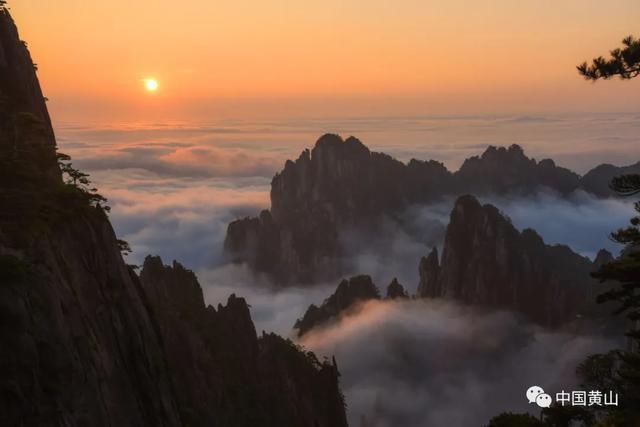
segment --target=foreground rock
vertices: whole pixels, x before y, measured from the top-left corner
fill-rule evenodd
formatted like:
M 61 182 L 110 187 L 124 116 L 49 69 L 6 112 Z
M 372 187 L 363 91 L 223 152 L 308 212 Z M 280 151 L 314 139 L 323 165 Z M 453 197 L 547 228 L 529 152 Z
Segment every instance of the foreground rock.
M 231 296 L 226 306 L 206 307 L 196 277 L 178 264 L 166 268 L 158 258 L 148 258 L 140 278 L 123 261 L 120 251 L 123 243 L 117 240 L 106 214 L 105 201 L 88 188 L 64 183 L 57 161 L 54 135 L 29 53 L 19 39 L 9 13 L 0 7 L 0 341 L 0 425 L 13 426 L 323 426 L 346 426 L 344 403 L 338 387 L 338 371 L 333 363 L 321 362 L 276 335 L 257 337 L 245 301 Z
M 340 261 L 348 255 L 340 245 L 340 231 L 347 227 L 356 227 L 388 215 L 393 216 L 412 204 L 425 204 L 446 196 L 493 194 L 527 196 L 542 190 L 550 190 L 560 195 L 566 196 L 578 189 L 585 189 L 603 197 L 610 195 L 600 187 L 607 186 L 612 171 L 608 169 L 605 174 L 597 168 L 582 179 L 577 174 L 558 166 L 550 158 L 538 161 L 527 157 L 521 147 L 514 145 L 507 147 L 489 147 L 482 155 L 468 158 L 457 172 L 451 173 L 441 162 L 413 160 L 405 164 L 383 153 L 372 152 L 356 138 L 350 137 L 345 140 L 336 135 L 328 134 L 321 137 L 311 151 L 305 150 L 297 160 L 286 162 L 283 170 L 274 176 L 271 186 L 271 210 L 265 210 L 256 218 L 240 219 L 229 224 L 225 244 L 226 251 L 234 262 L 245 262 L 255 271 L 268 274 L 277 284 L 309 283 L 332 280 L 342 275 L 344 269 Z
M 447 230 L 442 258 L 439 263 L 436 249 L 421 261 L 419 269 L 420 275 L 419 296 L 448 298 L 470 304 L 513 310 L 522 313 L 530 319 L 542 325 L 554 327 L 583 315 L 593 310 L 595 283 L 589 275 L 597 266 L 587 258 L 574 253 L 569 247 L 562 245 L 546 245 L 534 230 L 528 229 L 520 232 L 493 205 L 482 205 L 472 196 L 462 196 L 455 203 Z M 596 262 L 600 263 L 611 255 L 602 250 Z
M 178 407 L 189 409 L 182 415 L 186 425 L 208 425 L 214 420 L 220 425 L 233 426 L 271 425 L 275 426 L 292 425 L 346 426 L 344 403 L 338 385 L 338 371 L 334 364 L 318 361 L 313 354 L 300 351 L 293 343 L 274 334 L 257 335 L 245 299 L 230 295 L 226 306 L 205 306 L 201 288 L 194 274 L 175 261 L 171 267 L 165 266 L 159 257 L 147 257 L 140 275 L 143 288 L 149 297 L 160 331 L 168 368 L 175 386 L 181 392 L 176 395 Z

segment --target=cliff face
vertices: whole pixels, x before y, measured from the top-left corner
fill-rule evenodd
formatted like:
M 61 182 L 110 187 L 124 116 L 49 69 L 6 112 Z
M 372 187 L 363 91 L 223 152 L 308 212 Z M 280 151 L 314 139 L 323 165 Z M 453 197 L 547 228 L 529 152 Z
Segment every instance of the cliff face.
M 226 306 L 205 306 L 200 286 L 194 274 L 175 262 L 172 267 L 164 266 L 160 258 L 147 257 L 140 278 L 158 324 L 169 371 L 175 389 L 179 391 L 176 396 L 178 406 L 185 425 L 202 426 L 213 425 L 246 427 L 258 425 L 286 426 L 346 426 L 343 398 L 338 387 L 338 373 L 335 364 L 319 361 L 313 356 L 300 351 L 295 345 L 273 334 L 257 336 L 246 301 L 234 295 L 230 296 Z
M 417 291 L 417 297 L 433 297 L 438 296 L 443 292 L 440 288 L 440 269 L 437 248 L 433 248 L 429 255 L 427 257 L 423 257 L 420 261 L 418 270 L 420 279 Z
M 3 78 L 0 82 L 0 105 L 5 113 L 10 110 L 32 114 L 40 120 L 46 132 L 46 137 L 42 139 L 43 144 L 50 146 L 55 145 L 51 123 L 43 94 L 40 87 L 35 71 L 35 66 L 28 51 L 25 43 L 19 40 L 17 28 L 7 11 L 0 10 L 0 66 Z
M 0 311 L 4 320 L 0 335 L 3 347 L 0 357 L 0 368 L 2 372 L 0 410 L 4 425 L 181 425 L 181 419 L 175 402 L 165 356 L 159 344 L 159 336 L 138 280 L 122 261 L 114 234 L 103 213 L 96 211 L 49 229 L 23 247 L 0 245 L 1 268 Z
M 57 165 L 54 136 L 30 55 L 18 37 L 15 25 L 6 11 L 0 11 L 0 95 L 3 101 L 0 107 L 0 285 L 1 342 L 0 367 L 3 373 L 1 384 L 0 415 L 3 425 L 152 425 L 180 425 L 180 418 L 173 397 L 163 354 L 138 281 L 122 260 L 114 233 L 102 209 L 90 205 L 81 193 L 64 185 Z
M 342 227 L 357 226 L 385 215 L 393 215 L 410 205 L 428 203 L 447 195 L 476 194 L 528 195 L 542 189 L 550 189 L 564 196 L 579 188 L 594 189 L 592 182 L 609 179 L 600 175 L 587 180 L 584 185 L 577 174 L 558 166 L 550 159 L 539 161 L 526 157 L 521 147 L 514 145 L 508 148 L 489 147 L 483 154 L 466 160 L 458 172 L 452 173 L 439 162 L 412 160 L 406 165 L 385 154 L 372 152 L 356 138 L 351 137 L 343 141 L 339 136 L 330 134 L 320 137 L 312 151 L 305 150 L 296 161 L 287 161 L 283 170 L 273 178 L 271 189 L 271 210 L 262 212 L 259 218 L 245 218 L 229 224 L 225 248 L 235 262 L 246 262 L 253 270 L 268 273 L 277 284 L 304 283 L 335 279 L 343 272 L 339 260 L 344 254 L 339 242 L 339 234 Z
M 575 318 L 589 309 L 595 284 L 589 273 L 594 270 L 594 263 L 561 245 L 550 246 L 545 244 L 542 239 L 535 231 L 528 229 L 520 232 L 492 205 L 481 205 L 473 196 L 462 196 L 456 202 L 450 217 L 450 223 L 447 229 L 442 259 L 439 264 L 436 251 L 421 262 L 420 269 L 421 280 L 419 288 L 421 296 L 450 298 L 466 303 L 514 310 L 545 326 L 555 326 Z
M 338 387 L 336 367 L 331 363 L 320 363 L 275 335 L 257 339 L 246 302 L 231 297 L 226 307 L 205 308 L 196 278 L 181 266 L 164 267 L 159 259 L 150 259 L 140 279 L 122 260 L 118 242 L 99 199 L 91 192 L 62 182 L 56 158 L 55 139 L 29 54 L 20 39 L 8 12 L 0 10 L 0 170 L 0 372 L 0 424 L 27 426 L 234 426 L 253 425 L 278 426 L 346 426 L 343 403 Z M 247 386 L 260 377 L 259 387 Z M 261 416 L 259 423 L 251 416 Z
M 37 219 L 37 215 L 42 206 L 43 199 L 52 182 L 60 181 L 61 176 L 57 164 L 55 149 L 55 140 L 44 98 L 37 80 L 34 65 L 25 44 L 19 40 L 16 27 L 7 11 L 0 8 L 0 204 L 3 208 L 0 213 L 0 224 L 5 228 L 10 227 L 21 228 Z

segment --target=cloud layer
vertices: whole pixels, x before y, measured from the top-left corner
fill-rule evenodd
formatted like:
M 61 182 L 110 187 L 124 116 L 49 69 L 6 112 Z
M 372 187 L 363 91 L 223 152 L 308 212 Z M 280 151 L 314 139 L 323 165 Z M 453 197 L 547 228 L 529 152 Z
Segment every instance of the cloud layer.
M 516 315 L 506 312 L 483 312 L 445 302 L 412 300 L 403 302 L 369 302 L 362 306 L 357 314 L 343 318 L 331 326 L 306 335 L 302 344 L 322 355 L 335 355 L 342 375 L 342 385 L 347 398 L 350 424 L 357 427 L 364 416 L 372 427 L 412 427 L 435 426 L 467 427 L 483 425 L 493 416 L 505 411 L 529 412 L 538 416 L 540 408 L 528 406 L 524 391 L 532 385 L 539 385 L 554 396 L 558 391 L 576 389 L 575 367 L 589 354 L 607 350 L 617 344 L 599 337 L 579 335 L 566 331 L 548 332 L 525 322 Z
M 411 292 L 415 292 L 418 281 L 418 264 L 421 257 L 427 255 L 434 246 L 441 252 L 450 212 L 455 202 L 455 198 L 447 198 L 438 202 L 427 205 L 412 206 L 394 218 L 386 217 L 369 227 L 349 228 L 341 232 L 340 239 L 347 255 L 343 261 L 348 275 L 370 274 L 379 286 L 386 286 L 395 276 Z M 576 252 L 593 259 L 599 250 L 604 248 L 617 255 L 621 246 L 607 238 L 613 230 L 626 225 L 633 211 L 632 200 L 618 199 L 598 199 L 581 191 L 567 198 L 548 192 L 540 192 L 529 197 L 512 198 L 489 196 L 480 198 L 482 202 L 494 204 L 509 218 L 517 229 L 533 228 L 541 235 L 547 244 L 566 244 Z
M 230 182 L 225 179 L 212 178 L 206 179 L 191 179 L 185 182 L 162 179 L 143 171 L 131 170 L 122 173 L 116 178 L 98 173 L 93 176 L 109 184 L 101 186 L 101 192 L 108 196 L 112 210 L 111 219 L 118 236 L 129 242 L 134 252 L 129 257 L 130 262 L 139 265 L 147 254 L 161 255 L 168 263 L 175 259 L 194 269 L 207 268 L 219 264 L 222 260 L 223 243 L 228 223 L 236 218 L 256 214 L 268 204 L 267 183 L 264 179 L 249 178 Z

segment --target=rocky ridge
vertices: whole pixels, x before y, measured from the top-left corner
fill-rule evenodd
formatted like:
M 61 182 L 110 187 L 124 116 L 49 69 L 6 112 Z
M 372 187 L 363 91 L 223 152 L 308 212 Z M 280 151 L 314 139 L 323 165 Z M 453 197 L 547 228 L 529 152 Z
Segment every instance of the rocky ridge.
M 339 260 L 346 255 L 340 243 L 340 230 L 346 227 L 356 226 L 386 215 L 393 216 L 409 206 L 433 202 L 443 197 L 467 194 L 529 195 L 545 189 L 566 196 L 579 189 L 592 190 L 599 196 L 605 195 L 597 189 L 601 181 L 606 184 L 609 174 L 590 172 L 582 179 L 577 174 L 558 166 L 550 158 L 538 161 L 527 157 L 521 147 L 514 145 L 507 147 L 489 147 L 482 155 L 468 158 L 457 172 L 449 172 L 441 162 L 412 160 L 405 164 L 383 153 L 372 152 L 358 139 L 351 137 L 344 140 L 337 135 L 328 134 L 321 137 L 311 151 L 305 150 L 297 160 L 286 162 L 283 170 L 274 176 L 271 186 L 271 209 L 262 211 L 257 218 L 242 218 L 229 224 L 224 248 L 233 262 L 246 262 L 252 270 L 269 275 L 277 284 L 310 283 L 332 280 L 341 275 L 344 269 Z
M 420 260 L 418 267 L 420 280 L 415 298 L 430 299 L 447 299 L 474 306 L 513 311 L 542 326 L 556 328 L 579 319 L 587 321 L 597 320 L 599 330 L 621 327 L 609 317 L 612 308 L 596 304 L 596 296 L 606 290 L 608 285 L 599 283 L 589 275 L 600 266 L 612 260 L 613 256 L 606 250 L 599 251 L 594 261 L 580 255 L 563 245 L 547 245 L 534 230 L 526 229 L 520 233 L 497 208 L 489 204 L 482 205 L 474 196 L 466 195 L 458 198 L 451 213 L 441 260 L 436 248 Z M 300 337 L 317 327 L 328 324 L 341 316 L 348 315 L 362 302 L 380 298 L 370 277 L 361 275 L 341 282 L 335 292 L 321 306 L 311 305 L 295 326 Z M 394 278 L 387 288 L 387 300 L 410 298 L 403 286 Z
M 314 304 L 310 305 L 302 318 L 298 319 L 294 326 L 299 337 L 304 335 L 314 328 L 329 324 L 339 318 L 340 316 L 347 315 L 357 308 L 359 304 L 373 300 L 382 300 L 379 291 L 369 275 L 358 275 L 341 281 L 333 294 L 328 297 L 319 307 Z M 403 286 L 395 277 L 388 286 L 385 300 L 400 300 L 409 298 L 408 294 Z
M 596 269 L 597 265 L 611 258 L 611 254 L 603 250 L 599 254 L 595 262 L 573 252 L 569 247 L 562 245 L 547 245 L 534 230 L 526 229 L 520 232 L 492 204 L 481 205 L 474 196 L 462 196 L 456 202 L 450 216 L 441 261 L 435 248 L 427 257 L 422 259 L 419 266 L 420 280 L 418 296 L 453 299 L 468 304 L 513 310 L 544 326 L 555 327 L 592 311 L 597 283 L 590 277 L 590 273 Z

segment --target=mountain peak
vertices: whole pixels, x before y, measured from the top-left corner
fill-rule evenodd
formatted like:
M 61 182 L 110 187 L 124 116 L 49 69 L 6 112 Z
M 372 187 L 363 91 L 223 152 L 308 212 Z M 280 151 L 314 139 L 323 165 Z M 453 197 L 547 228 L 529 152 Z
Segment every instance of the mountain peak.
M 403 285 L 399 283 L 399 281 L 394 277 L 389 285 L 388 284 L 386 298 L 389 299 L 405 299 L 409 297 Z
M 412 159 L 406 164 L 387 154 L 370 151 L 358 138 L 350 137 L 344 140 L 337 134 L 326 134 L 319 138 L 312 150 L 304 150 L 296 161 L 286 161 L 284 169 L 273 177 L 271 188 L 271 207 L 272 221 L 260 221 L 243 220 L 229 224 L 227 242 L 235 261 L 248 263 L 252 269 L 268 273 L 278 284 L 303 283 L 333 280 L 345 273 L 340 263 L 340 230 L 344 227 L 351 227 L 389 215 L 393 216 L 412 205 L 427 204 L 447 196 L 457 196 L 461 194 L 527 196 L 545 190 L 567 196 L 585 184 L 577 174 L 556 165 L 551 159 L 537 161 L 527 157 L 522 147 L 516 144 L 506 147 L 489 146 L 481 155 L 468 158 L 457 172 L 451 173 L 441 162 Z M 460 199 L 458 209 L 465 215 L 481 208 L 476 199 Z M 600 174 L 590 174 L 589 179 L 608 187 Z
M 591 261 L 561 245 L 547 245 L 534 230 L 526 229 L 520 233 L 496 207 L 488 204 L 482 205 L 475 197 L 467 195 L 456 200 L 446 232 L 442 258 L 439 266 L 435 250 L 420 262 L 421 283 L 419 289 L 419 296 L 451 298 L 466 303 L 513 310 L 521 313 L 537 323 L 547 326 L 556 326 L 573 319 L 587 307 L 590 285 L 594 284 L 589 275 L 593 268 Z
M 298 331 L 298 336 L 302 336 L 315 327 L 326 324 L 347 312 L 361 302 L 380 298 L 379 292 L 369 275 L 358 275 L 341 281 L 333 294 L 326 299 L 320 307 L 311 304 L 302 318 L 297 320 L 294 326 Z

